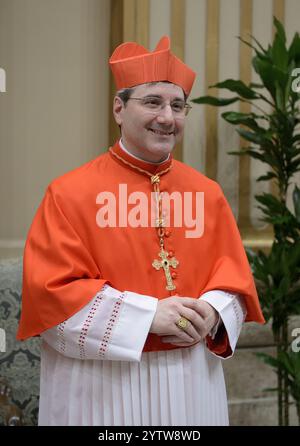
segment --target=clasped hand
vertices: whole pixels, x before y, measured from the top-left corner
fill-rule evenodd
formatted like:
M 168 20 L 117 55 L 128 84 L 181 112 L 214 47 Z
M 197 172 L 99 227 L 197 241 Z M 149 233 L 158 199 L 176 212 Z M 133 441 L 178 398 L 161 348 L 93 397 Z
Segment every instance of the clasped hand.
M 218 321 L 218 312 L 208 303 L 200 299 L 196 299 L 188 297 L 183 297 L 173 296 L 158 301 L 157 308 L 149 333 L 154 333 L 160 336 L 163 343 L 169 343 L 181 347 L 191 346 L 199 342 L 206 337 Z M 188 319 L 188 323 L 186 328 L 182 329 L 177 326 L 177 323 L 181 317 Z

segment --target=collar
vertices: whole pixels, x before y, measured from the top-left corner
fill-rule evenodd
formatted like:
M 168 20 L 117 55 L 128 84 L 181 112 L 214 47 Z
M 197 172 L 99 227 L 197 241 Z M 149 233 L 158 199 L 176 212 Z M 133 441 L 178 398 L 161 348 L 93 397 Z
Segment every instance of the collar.
M 172 155 L 170 154 L 167 160 L 160 163 L 153 163 L 142 160 L 136 157 L 131 154 L 126 150 L 122 149 L 119 141 L 117 141 L 111 149 L 119 156 L 126 161 L 130 163 L 134 166 L 141 168 L 152 174 L 156 174 L 168 168 L 172 163 Z M 129 169 L 135 170 L 134 167 L 129 167 L 131 166 L 126 165 L 116 158 L 109 152 L 111 157 L 117 162 L 118 162 L 124 166 Z

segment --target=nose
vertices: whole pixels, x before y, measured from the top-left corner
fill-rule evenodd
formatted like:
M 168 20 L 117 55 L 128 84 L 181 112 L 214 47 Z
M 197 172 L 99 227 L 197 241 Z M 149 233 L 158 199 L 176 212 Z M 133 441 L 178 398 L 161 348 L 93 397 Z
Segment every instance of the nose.
M 174 117 L 172 109 L 170 104 L 164 104 L 166 105 L 162 108 L 157 116 L 157 120 L 159 123 L 172 124 L 174 121 Z

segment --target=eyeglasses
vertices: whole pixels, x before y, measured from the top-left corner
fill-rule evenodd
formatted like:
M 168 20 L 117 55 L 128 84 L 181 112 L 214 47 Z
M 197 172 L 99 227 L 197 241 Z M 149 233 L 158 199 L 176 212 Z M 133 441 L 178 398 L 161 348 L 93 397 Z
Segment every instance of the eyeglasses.
M 141 102 L 142 107 L 146 109 L 148 113 L 149 112 L 155 114 L 160 112 L 166 105 L 170 105 L 174 116 L 178 118 L 182 118 L 187 115 L 192 107 L 184 101 L 177 99 L 171 102 L 167 102 L 162 98 L 154 96 L 147 96 L 140 98 L 131 97 L 127 100 L 136 100 Z

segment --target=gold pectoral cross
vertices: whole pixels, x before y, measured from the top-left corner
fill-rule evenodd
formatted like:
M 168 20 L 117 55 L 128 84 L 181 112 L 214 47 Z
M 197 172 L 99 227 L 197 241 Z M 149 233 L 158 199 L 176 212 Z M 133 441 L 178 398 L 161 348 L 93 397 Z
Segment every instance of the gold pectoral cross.
M 161 268 L 163 268 L 165 273 L 167 284 L 166 289 L 170 291 L 176 289 L 176 287 L 172 281 L 172 279 L 170 271 L 170 267 L 176 268 L 179 263 L 179 262 L 174 256 L 170 259 L 167 258 L 169 254 L 169 253 L 162 248 L 160 253 L 158 254 L 161 258 L 162 260 L 160 261 L 156 259 L 153 261 L 152 265 L 157 271 Z

